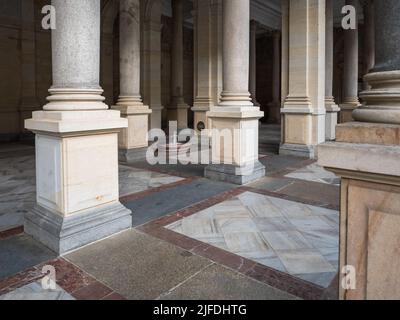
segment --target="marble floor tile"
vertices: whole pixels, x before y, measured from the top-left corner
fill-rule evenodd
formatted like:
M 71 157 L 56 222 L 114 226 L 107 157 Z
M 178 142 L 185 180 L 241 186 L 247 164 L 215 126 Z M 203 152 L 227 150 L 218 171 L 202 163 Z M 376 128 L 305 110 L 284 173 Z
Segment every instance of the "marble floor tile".
M 336 272 L 335 268 L 316 250 L 310 249 L 304 250 L 292 250 L 288 251 L 286 250 L 282 251 L 276 250 L 277 254 L 280 259 L 290 274 L 294 275 L 299 274 L 308 274 L 325 273 Z
M 4 295 L 0 296 L 0 300 L 76 300 L 74 298 L 60 287 L 56 285 L 56 290 L 45 290 L 42 288 L 41 281 L 37 281 L 24 286 L 15 290 Z
M 267 242 L 276 250 L 287 250 L 302 249 L 306 249 L 313 248 L 311 244 L 307 241 L 301 233 L 297 231 L 276 231 L 274 232 L 262 232 L 262 235 Z
M 279 271 L 285 272 L 295 276 L 299 274 L 301 278 L 319 285 L 329 283 L 328 275 L 321 277 L 321 274 L 337 273 L 338 247 L 338 212 L 291 201 L 250 192 L 246 192 L 236 197 L 218 204 L 185 218 L 166 227 L 167 228 L 181 234 L 218 247 Z
M 321 167 L 316 163 L 307 166 L 301 169 L 294 171 L 290 173 L 285 176 L 286 178 L 290 178 L 309 181 L 335 185 L 340 186 L 340 180 L 337 176 Z

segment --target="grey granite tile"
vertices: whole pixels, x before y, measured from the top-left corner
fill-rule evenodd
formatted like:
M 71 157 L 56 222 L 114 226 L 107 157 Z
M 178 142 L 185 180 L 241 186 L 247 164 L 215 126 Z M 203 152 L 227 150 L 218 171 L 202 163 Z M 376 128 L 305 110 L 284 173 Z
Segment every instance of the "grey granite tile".
M 249 278 L 240 274 L 218 265 L 212 265 L 164 295 L 160 296 L 161 299 L 170 300 L 180 300 L 184 299 L 195 300 L 281 300 L 296 299 L 294 296 Z
M 164 190 L 130 202 L 124 203 L 124 205 L 133 211 L 133 225 L 138 226 L 154 219 L 158 218 L 194 204 L 217 194 L 236 188 L 237 186 L 224 183 L 210 181 L 206 179 L 199 179 L 187 184 L 178 186 L 168 190 Z
M 154 299 L 178 285 L 212 263 L 208 260 L 191 254 L 174 246 L 134 230 L 130 230 L 83 248 L 64 257 L 93 276 L 98 280 L 129 299 Z
M 25 270 L 36 265 L 53 259 L 56 257 L 55 253 L 45 247 L 30 237 L 24 234 L 0 240 L 0 279 L 5 278 Z

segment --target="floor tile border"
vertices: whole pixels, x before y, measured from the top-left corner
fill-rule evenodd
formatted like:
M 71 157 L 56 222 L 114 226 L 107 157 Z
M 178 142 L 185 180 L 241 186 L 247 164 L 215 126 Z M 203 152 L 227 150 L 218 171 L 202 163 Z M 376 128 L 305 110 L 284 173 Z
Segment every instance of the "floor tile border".
M 308 205 L 329 209 L 339 211 L 340 209 L 340 205 L 335 205 L 324 203 L 319 202 L 292 196 L 287 194 L 279 193 L 279 191 L 271 191 L 254 187 L 253 187 L 246 186 L 242 188 L 246 190 L 246 191 L 260 194 L 285 200 L 301 203 L 307 205 Z
M 11 292 L 30 283 L 35 282 L 41 279 L 45 276 L 42 272 L 43 266 L 48 265 L 54 266 L 56 270 L 56 284 L 77 300 L 126 300 L 124 297 L 98 281 L 90 275 L 73 264 L 62 258 L 58 258 L 50 261 L 45 262 L 2 280 L 0 280 L 0 296 Z
M 174 213 L 160 218 L 138 227 L 136 229 L 142 232 L 177 246 L 194 254 L 204 257 L 249 277 L 281 290 L 303 299 L 311 300 L 330 299 L 336 299 L 337 295 L 337 276 L 332 282 L 328 288 L 323 288 L 285 273 L 273 269 L 232 253 L 167 229 L 164 227 L 170 224 L 192 215 L 210 207 L 230 199 L 243 193 L 248 191 L 255 192 L 254 189 L 247 187 L 241 187 L 225 192 L 178 211 Z M 276 194 L 268 194 L 276 197 Z

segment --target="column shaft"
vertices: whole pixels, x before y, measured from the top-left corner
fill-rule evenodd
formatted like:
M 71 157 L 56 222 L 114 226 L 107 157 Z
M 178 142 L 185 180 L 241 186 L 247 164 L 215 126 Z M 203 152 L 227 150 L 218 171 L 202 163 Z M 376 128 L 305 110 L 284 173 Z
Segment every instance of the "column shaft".
M 273 123 L 280 123 L 281 121 L 280 111 L 281 107 L 280 95 L 281 85 L 280 81 L 281 69 L 281 59 L 280 55 L 281 49 L 280 51 L 281 45 L 281 33 L 278 31 L 274 31 L 272 36 L 273 38 L 273 60 L 272 83 L 272 96 L 273 100 L 269 105 L 270 110 L 270 114 L 269 121 Z
M 249 0 L 225 0 L 223 6 L 223 14 L 224 18 L 223 27 L 223 48 L 224 80 L 222 96 L 222 105 L 230 105 L 234 104 L 247 105 L 252 105 L 249 90 L 249 60 L 250 54 L 249 50 L 250 38 L 250 26 L 249 22 L 250 18 L 250 9 Z
M 373 0 L 368 0 L 364 6 L 364 69 L 363 74 L 365 75 L 369 73 L 373 68 L 375 64 L 375 31 L 374 4 Z M 364 89 L 366 90 L 370 88 L 367 82 L 364 80 Z
M 358 97 L 358 84 L 359 70 L 358 66 L 359 60 L 359 54 L 358 21 L 356 29 L 352 29 L 344 30 L 344 59 L 343 82 L 343 101 L 340 107 L 341 111 L 340 116 L 340 123 L 348 122 L 353 120 L 351 114 L 354 109 L 360 106 L 360 103 Z M 346 4 L 358 8 L 358 0 L 346 0 Z
M 256 97 L 257 79 L 257 44 L 257 22 L 251 19 L 250 24 L 250 66 L 249 75 L 250 73 L 249 80 L 249 89 L 251 96 L 253 105 L 259 106 L 259 102 L 258 104 Z
M 184 79 L 183 81 L 184 73 L 183 66 L 184 62 L 183 31 L 184 15 L 183 8 L 183 0 L 172 0 L 173 22 L 173 40 L 171 56 L 171 92 L 172 94 L 168 117 L 170 121 L 178 121 L 178 129 L 182 129 L 187 128 L 188 122 L 188 110 L 189 106 L 184 102 Z
M 326 54 L 325 83 L 325 98 L 326 120 L 326 140 L 335 140 L 335 130 L 338 120 L 338 113 L 340 110 L 336 104 L 333 95 L 333 63 L 334 59 L 333 50 L 333 45 L 334 41 L 333 36 L 333 17 L 333 0 L 326 0 L 326 46 L 325 50 Z

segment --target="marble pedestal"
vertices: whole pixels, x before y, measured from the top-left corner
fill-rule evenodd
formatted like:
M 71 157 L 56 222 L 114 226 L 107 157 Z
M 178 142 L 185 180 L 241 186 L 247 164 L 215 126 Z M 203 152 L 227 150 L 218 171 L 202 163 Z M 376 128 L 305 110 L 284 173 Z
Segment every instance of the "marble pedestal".
M 337 141 L 319 145 L 319 164 L 342 178 L 341 186 L 340 249 L 340 271 L 345 266 L 353 266 L 355 271 L 355 289 L 345 288 L 341 285 L 345 275 L 341 273 L 339 286 L 340 290 L 340 299 L 352 300 L 367 299 L 400 299 L 400 258 L 399 254 L 400 232 L 400 125 L 395 125 L 364 123 L 353 122 L 337 126 Z
M 118 133 L 121 128 L 127 127 L 127 120 L 120 118 L 119 111 L 99 110 L 92 111 L 42 111 L 34 112 L 32 119 L 26 120 L 25 127 L 36 134 L 36 172 L 37 206 L 25 216 L 25 232 L 59 254 L 62 254 L 121 231 L 130 228 L 132 224 L 131 212 L 120 204 L 119 199 L 118 170 Z
M 327 100 L 325 105 L 326 109 L 326 120 L 325 124 L 326 138 L 327 141 L 331 141 L 335 140 L 336 136 L 336 127 L 338 123 L 338 113 L 340 112 L 340 108 L 333 102 L 329 102 Z
M 121 130 L 119 134 L 119 160 L 128 163 L 147 159 L 146 158 L 146 153 L 148 145 L 149 118 L 153 111 L 148 107 L 143 105 L 137 106 L 114 106 L 113 109 L 120 111 L 122 116 L 128 120 L 128 127 Z
M 179 104 L 174 104 L 168 108 L 168 120 L 171 121 L 176 121 L 178 126 L 178 129 L 186 129 L 188 126 L 188 113 L 189 107 L 187 104 L 183 103 L 177 103 Z
M 206 114 L 210 120 L 211 128 L 212 164 L 206 167 L 205 172 L 205 177 L 215 180 L 228 182 L 241 185 L 257 180 L 265 175 L 265 168 L 258 160 L 258 145 L 259 119 L 265 115 L 257 107 L 251 106 L 245 107 L 235 106 L 211 107 L 211 111 Z

